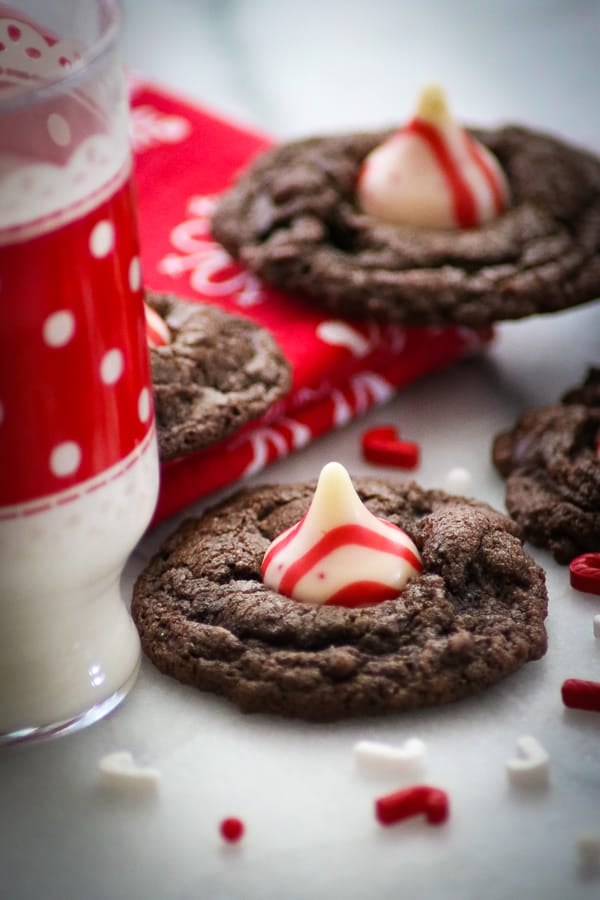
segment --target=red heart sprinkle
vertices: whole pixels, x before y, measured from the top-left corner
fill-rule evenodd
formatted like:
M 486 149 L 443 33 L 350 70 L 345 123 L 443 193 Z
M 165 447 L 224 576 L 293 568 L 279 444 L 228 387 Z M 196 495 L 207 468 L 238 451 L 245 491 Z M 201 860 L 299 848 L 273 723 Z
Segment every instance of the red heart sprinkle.
M 428 824 L 434 825 L 441 824 L 447 820 L 449 813 L 449 801 L 448 796 L 443 790 L 435 788 L 430 788 L 426 804 L 425 814 L 427 819 Z
M 600 682 L 596 682 L 572 678 L 564 681 L 561 688 L 561 693 L 564 705 L 570 708 L 588 711 L 600 712 Z
M 375 802 L 375 815 L 380 824 L 387 826 L 417 815 L 425 815 L 428 824 L 434 825 L 442 824 L 448 818 L 449 810 L 449 803 L 447 794 L 440 789 L 424 785 L 415 785 L 378 798 Z
M 588 553 L 575 557 L 570 563 L 570 584 L 576 590 L 600 595 L 600 553 Z
M 414 469 L 420 462 L 420 448 L 417 443 L 400 440 L 395 427 L 391 426 L 376 426 L 364 432 L 361 439 L 363 455 L 366 460 L 373 463 L 407 469 Z
M 383 425 L 385 426 L 376 426 L 364 432 L 362 438 L 363 447 L 371 441 L 384 440 L 394 441 L 400 436 L 394 426 Z

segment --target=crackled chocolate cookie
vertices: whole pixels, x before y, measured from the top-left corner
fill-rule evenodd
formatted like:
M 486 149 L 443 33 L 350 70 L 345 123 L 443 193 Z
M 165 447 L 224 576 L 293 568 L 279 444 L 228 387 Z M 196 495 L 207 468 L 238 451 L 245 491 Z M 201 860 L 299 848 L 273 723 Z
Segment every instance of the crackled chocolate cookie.
M 191 685 L 226 696 L 246 712 L 263 712 L 318 721 L 404 710 L 457 700 L 493 684 L 527 662 L 541 657 L 546 649 L 545 620 L 547 604 L 544 574 L 522 547 L 516 523 L 485 505 L 416 486 L 363 478 L 354 480 L 359 497 L 373 514 L 405 530 L 417 548 L 423 565 L 398 596 L 370 606 L 313 605 L 290 598 L 262 583 L 261 562 L 272 540 L 303 518 L 311 501 L 315 484 L 281 485 L 242 490 L 201 517 L 183 523 L 152 560 L 135 584 L 132 611 L 145 652 L 161 671 Z
M 592 368 L 582 385 L 567 392 L 559 403 L 524 413 L 512 429 L 498 435 L 493 442 L 492 457 L 496 468 L 506 479 L 506 505 L 510 514 L 522 526 L 525 537 L 537 546 L 549 549 L 559 563 L 565 564 L 581 553 L 597 551 L 600 546 L 600 457 L 599 453 L 600 421 L 600 368 Z
M 222 198 L 213 220 L 213 233 L 229 252 L 271 284 L 306 296 L 336 315 L 422 325 L 456 324 L 474 326 L 556 311 L 589 301 L 600 295 L 600 159 L 551 136 L 520 127 L 469 131 L 499 162 L 507 182 L 510 205 L 485 224 L 453 230 L 393 224 L 366 213 L 357 200 L 357 182 L 366 156 L 392 134 L 387 132 L 349 134 L 308 139 L 279 146 L 264 153 Z
M 168 344 L 149 348 L 156 410 L 160 459 L 167 460 L 179 457 L 222 440 L 243 425 L 261 416 L 277 400 L 287 393 L 291 384 L 290 368 L 271 333 L 249 320 L 229 314 L 216 307 L 181 300 L 173 296 L 146 292 L 146 302 L 166 323 L 171 338 Z

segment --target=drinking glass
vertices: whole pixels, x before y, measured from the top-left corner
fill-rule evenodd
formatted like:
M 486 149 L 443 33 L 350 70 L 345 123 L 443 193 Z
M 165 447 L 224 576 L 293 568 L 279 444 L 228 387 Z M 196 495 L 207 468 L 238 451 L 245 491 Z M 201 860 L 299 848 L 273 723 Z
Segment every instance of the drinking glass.
M 140 656 L 139 639 L 120 591 L 120 578 L 126 559 L 150 522 L 158 491 L 158 463 L 128 133 L 128 100 L 123 68 L 118 54 L 119 12 L 117 0 L 40 0 L 0 6 L 0 743 L 59 734 L 77 729 L 102 717 L 123 699 L 136 677 Z

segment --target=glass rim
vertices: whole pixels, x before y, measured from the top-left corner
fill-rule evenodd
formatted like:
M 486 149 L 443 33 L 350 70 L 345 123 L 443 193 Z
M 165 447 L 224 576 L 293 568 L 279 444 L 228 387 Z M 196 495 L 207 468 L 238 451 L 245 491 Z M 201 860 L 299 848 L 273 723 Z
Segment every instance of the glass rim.
M 64 93 L 88 78 L 102 63 L 116 45 L 120 30 L 122 18 L 120 0 L 96 0 L 96 6 L 107 13 L 108 19 L 106 26 L 95 41 L 83 52 L 76 66 L 72 66 L 59 75 L 50 78 L 23 84 L 23 89 L 16 92 L 5 98 L 0 97 L 0 113 L 15 110 L 38 102 L 42 102 Z M 3 8 L 7 11 L 11 8 L 0 6 L 0 12 Z

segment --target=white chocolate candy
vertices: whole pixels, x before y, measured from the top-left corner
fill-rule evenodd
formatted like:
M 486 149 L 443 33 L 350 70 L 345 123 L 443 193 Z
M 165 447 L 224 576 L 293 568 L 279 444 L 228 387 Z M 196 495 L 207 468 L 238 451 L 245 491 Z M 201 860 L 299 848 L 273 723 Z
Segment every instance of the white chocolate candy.
M 491 221 L 508 206 L 508 184 L 497 160 L 490 151 L 468 134 L 452 117 L 441 89 L 431 85 L 423 91 L 413 120 L 370 152 L 363 163 L 357 186 L 358 200 L 363 210 L 375 218 L 399 225 L 446 229 L 471 227 Z
M 595 638 L 600 638 L 600 614 L 596 614 L 593 619 L 593 632 Z
M 349 474 L 341 464 L 332 461 L 323 468 L 308 512 L 300 522 L 285 531 L 272 542 L 263 559 L 262 574 L 264 584 L 294 599 L 315 605 L 330 604 L 352 606 L 373 604 L 397 596 L 412 576 L 420 572 L 422 565 L 418 551 L 411 539 L 400 528 L 373 515 L 363 504 L 353 486 Z
M 507 774 L 512 784 L 521 787 L 539 787 L 547 785 L 549 774 L 549 758 L 547 753 L 534 736 L 522 736 L 517 741 L 518 756 L 509 760 L 506 764 Z

